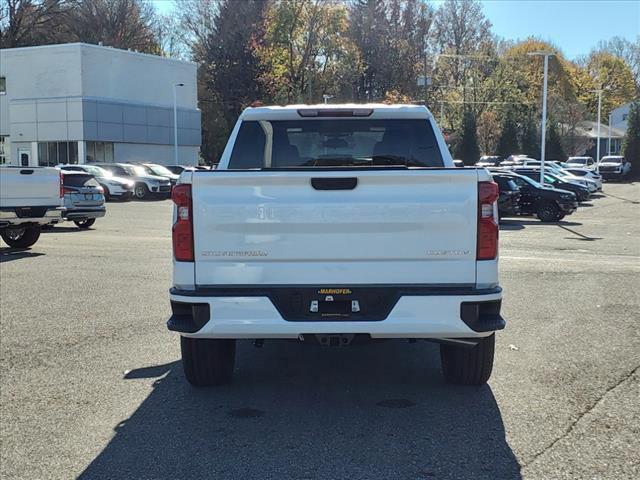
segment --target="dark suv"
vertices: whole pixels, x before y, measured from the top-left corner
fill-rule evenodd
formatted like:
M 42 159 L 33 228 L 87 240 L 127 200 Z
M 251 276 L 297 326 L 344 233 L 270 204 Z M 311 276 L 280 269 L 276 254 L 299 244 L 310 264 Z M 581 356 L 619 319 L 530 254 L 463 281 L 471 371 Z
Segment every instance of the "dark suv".
M 512 180 L 519 188 L 521 196 L 519 202 L 521 215 L 536 215 L 542 222 L 551 222 L 558 221 L 575 211 L 578 206 L 576 196 L 571 192 L 541 185 L 530 178 L 509 172 L 500 172 L 492 171 L 493 179 L 503 178 Z
M 494 180 L 498 185 L 499 189 L 498 208 L 499 218 L 507 216 L 517 216 L 521 214 L 521 209 L 520 205 L 521 193 L 519 188 L 512 178 L 492 173 Z
M 555 188 L 563 190 L 570 191 L 576 195 L 577 199 L 581 202 L 586 200 L 590 197 L 590 192 L 588 188 L 581 185 L 564 180 L 549 172 L 548 174 L 545 170 L 545 184 L 548 184 Z M 517 174 L 528 177 L 536 181 L 540 178 L 540 169 L 524 169 L 518 168 L 513 170 Z

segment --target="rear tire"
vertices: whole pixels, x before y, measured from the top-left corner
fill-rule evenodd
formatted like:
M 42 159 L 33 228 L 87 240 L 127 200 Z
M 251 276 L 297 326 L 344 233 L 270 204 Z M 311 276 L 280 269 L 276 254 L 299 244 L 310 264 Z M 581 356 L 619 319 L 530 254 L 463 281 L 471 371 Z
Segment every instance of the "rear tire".
M 14 248 L 28 248 L 35 244 L 39 238 L 41 232 L 40 227 L 25 227 L 23 228 L 7 228 L 0 231 L 0 235 L 6 244 Z
M 561 214 L 560 210 L 556 204 L 550 202 L 546 202 L 541 205 L 537 208 L 537 217 L 543 222 L 554 222 L 559 220 Z
M 83 229 L 87 229 L 93 225 L 97 219 L 93 218 L 89 218 L 91 219 L 79 220 L 74 220 L 74 222 L 78 228 Z
M 148 198 L 150 192 L 149 189 L 146 184 L 142 183 L 137 183 L 134 188 L 134 193 L 136 198 L 140 200 L 144 200 L 144 199 Z
M 105 202 L 111 200 L 111 196 L 108 187 L 105 185 L 101 185 L 104 191 L 103 193 L 105 198 Z
M 235 359 L 236 341 L 232 339 L 197 339 L 185 337 L 181 337 L 181 349 L 184 374 L 190 384 L 197 387 L 221 385 L 230 383 L 232 378 Z
M 480 339 L 477 345 L 473 348 L 441 344 L 440 347 L 442 371 L 446 381 L 450 383 L 462 385 L 482 385 L 486 383 L 491 376 L 493 365 L 495 345 L 495 333 L 487 337 Z

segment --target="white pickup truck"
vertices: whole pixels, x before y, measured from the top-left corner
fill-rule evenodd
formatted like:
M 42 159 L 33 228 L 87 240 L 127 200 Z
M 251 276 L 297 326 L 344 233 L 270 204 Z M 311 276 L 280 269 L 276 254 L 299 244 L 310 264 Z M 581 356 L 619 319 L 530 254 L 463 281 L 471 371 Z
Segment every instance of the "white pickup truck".
M 22 167 L 2 166 L 0 170 L 0 235 L 5 243 L 14 248 L 28 248 L 36 243 L 40 235 L 41 226 L 62 222 L 63 206 L 63 191 L 60 171 L 54 168 L 42 167 Z
M 440 343 L 443 375 L 449 382 L 473 385 L 486 383 L 492 371 L 496 331 L 506 326 L 500 312 L 502 294 L 498 279 L 498 189 L 485 169 L 455 168 L 443 138 L 430 112 L 423 106 L 374 104 L 271 107 L 248 108 L 241 114 L 216 171 L 185 171 L 173 191 L 173 286 L 169 292 L 172 311 L 167 328 L 180 333 L 183 365 L 187 381 L 198 386 L 228 383 L 233 373 L 236 339 L 255 339 L 259 346 L 265 339 L 291 339 L 328 346 L 343 346 L 372 339 L 426 339 Z

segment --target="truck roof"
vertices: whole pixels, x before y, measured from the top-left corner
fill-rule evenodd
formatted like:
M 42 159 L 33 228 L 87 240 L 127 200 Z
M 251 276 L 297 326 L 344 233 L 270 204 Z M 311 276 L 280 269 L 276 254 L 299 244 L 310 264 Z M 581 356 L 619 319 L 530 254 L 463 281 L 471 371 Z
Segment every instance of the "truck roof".
M 328 113 L 332 111 L 353 111 L 358 112 L 353 118 L 388 119 L 427 119 L 431 117 L 430 111 L 424 105 L 398 104 L 380 104 L 372 103 L 362 104 L 349 103 L 345 104 L 292 105 L 282 106 L 272 106 L 250 107 L 244 110 L 240 116 L 241 120 L 300 120 L 317 118 L 313 111 L 324 112 Z M 299 111 L 305 111 L 311 114 L 307 116 L 301 115 Z M 344 118 L 344 113 L 335 116 Z M 320 116 L 334 116 L 324 114 Z M 372 110 L 369 115 L 367 110 Z

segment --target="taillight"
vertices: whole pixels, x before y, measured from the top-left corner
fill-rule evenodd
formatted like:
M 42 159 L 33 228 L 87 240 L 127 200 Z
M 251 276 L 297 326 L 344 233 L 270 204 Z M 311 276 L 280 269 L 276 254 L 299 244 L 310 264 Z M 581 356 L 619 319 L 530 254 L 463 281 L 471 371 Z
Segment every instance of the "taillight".
M 176 206 L 176 219 L 173 225 L 172 230 L 173 250 L 175 261 L 185 261 L 190 262 L 194 261 L 193 233 L 192 216 L 192 209 L 191 184 L 178 184 L 172 190 L 172 200 Z
M 60 172 L 59 177 L 59 197 L 63 199 L 65 191 L 64 186 L 63 176 L 62 172 Z
M 499 196 L 499 192 L 498 185 L 493 182 L 479 182 L 478 187 L 478 206 L 477 235 L 477 260 L 491 260 L 496 258 L 498 251 L 498 236 L 499 228 L 497 216 L 497 207 L 496 203 Z

